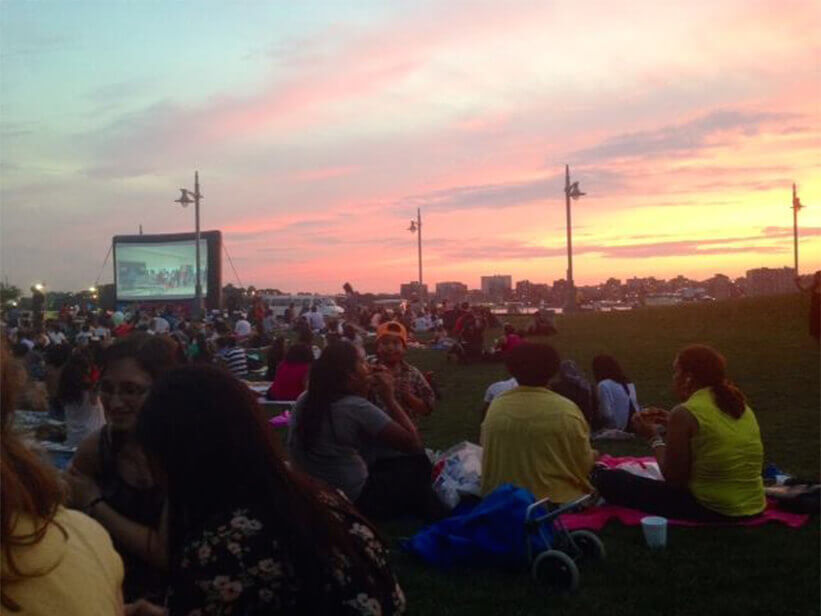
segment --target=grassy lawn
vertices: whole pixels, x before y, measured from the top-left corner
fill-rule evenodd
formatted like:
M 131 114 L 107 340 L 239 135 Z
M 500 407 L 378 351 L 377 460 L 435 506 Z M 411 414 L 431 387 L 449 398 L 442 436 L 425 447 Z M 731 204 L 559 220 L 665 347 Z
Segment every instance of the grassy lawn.
M 606 562 L 582 566 L 580 589 L 571 596 L 550 595 L 533 583 L 527 573 L 492 570 L 461 570 L 444 572 L 428 568 L 394 547 L 393 561 L 413 614 L 457 615 L 592 614 L 819 614 L 819 526 L 817 517 L 798 531 L 774 524 L 754 529 L 669 529 L 668 549 L 654 554 L 644 546 L 640 529 L 611 524 L 599 533 L 609 553 Z M 817 480 L 819 472 L 819 350 L 807 333 L 808 300 L 795 295 L 610 313 L 568 315 L 557 319 L 559 334 L 549 339 L 564 358 L 573 358 L 589 376 L 591 359 L 598 353 L 614 354 L 637 385 L 640 404 L 670 407 L 675 403 L 670 386 L 674 353 L 684 345 L 696 342 L 712 344 L 727 356 L 730 375 L 747 395 L 762 428 L 766 460 L 794 475 Z M 481 399 L 488 383 L 507 377 L 502 364 L 463 366 L 446 363 L 444 352 L 411 350 L 409 360 L 423 370 L 434 370 L 444 393 L 436 412 L 421 425 L 427 446 L 440 450 L 463 440 L 478 442 Z M 644 444 L 630 443 L 596 445 L 606 453 L 650 455 Z M 395 542 L 419 529 L 418 525 L 402 522 L 383 526 L 383 532 Z

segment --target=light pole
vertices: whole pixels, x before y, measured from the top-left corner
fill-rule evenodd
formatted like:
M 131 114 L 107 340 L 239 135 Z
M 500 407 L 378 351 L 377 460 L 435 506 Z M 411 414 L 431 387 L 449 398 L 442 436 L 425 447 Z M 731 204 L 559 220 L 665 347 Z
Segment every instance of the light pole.
M 579 190 L 579 182 L 570 183 L 569 165 L 566 165 L 566 170 L 565 185 L 564 189 L 566 201 L 567 239 L 568 266 L 567 271 L 568 292 L 566 303 L 564 310 L 570 312 L 576 310 L 576 303 L 575 286 L 573 278 L 572 253 L 572 234 L 571 211 L 571 199 L 576 200 L 580 197 L 587 194 Z
M 201 318 L 203 314 L 203 302 L 201 282 L 200 249 L 200 215 L 199 204 L 203 196 L 200 192 L 198 175 L 198 171 L 195 171 L 195 188 L 193 193 L 185 188 L 180 188 L 181 194 L 179 199 L 175 200 L 175 203 L 180 203 L 184 208 L 193 202 L 195 206 L 195 243 L 196 259 L 195 274 L 196 278 L 195 289 L 195 303 L 193 313 L 193 317 L 197 319 Z
M 417 220 L 410 220 L 410 225 L 408 229 L 411 233 L 417 233 L 418 247 L 418 280 L 420 300 L 422 300 L 423 289 L 422 260 L 422 229 L 421 212 L 420 208 L 417 208 Z
M 797 195 L 795 182 L 793 183 L 792 190 L 792 208 L 794 216 L 794 262 L 795 270 L 794 274 L 797 278 L 799 276 L 798 245 L 798 211 L 804 207 L 801 203 Z

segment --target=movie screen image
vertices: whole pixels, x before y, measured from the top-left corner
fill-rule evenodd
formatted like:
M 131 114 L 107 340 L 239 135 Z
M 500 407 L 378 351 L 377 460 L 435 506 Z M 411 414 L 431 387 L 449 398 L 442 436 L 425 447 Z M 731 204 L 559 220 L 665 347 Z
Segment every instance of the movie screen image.
M 194 240 L 162 243 L 115 243 L 115 259 L 117 270 L 116 292 L 118 300 L 187 299 L 195 297 L 196 273 L 196 250 Z M 208 293 L 208 247 L 206 239 L 200 239 L 201 284 L 203 297 Z

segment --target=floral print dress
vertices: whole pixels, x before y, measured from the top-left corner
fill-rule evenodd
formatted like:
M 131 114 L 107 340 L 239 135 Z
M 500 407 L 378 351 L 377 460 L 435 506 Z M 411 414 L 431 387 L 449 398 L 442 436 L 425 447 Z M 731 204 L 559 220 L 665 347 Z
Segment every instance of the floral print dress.
M 259 511 L 251 508 L 239 508 L 212 519 L 186 542 L 175 583 L 169 594 L 168 605 L 172 615 L 204 616 L 223 615 L 301 614 L 306 610 L 297 603 L 303 589 L 281 541 L 281 530 L 267 527 Z M 306 590 L 327 593 L 330 605 L 336 605 L 333 614 L 348 615 L 385 616 L 405 613 L 405 597 L 388 565 L 388 551 L 367 522 L 353 511 L 340 497 L 323 492 L 322 499 L 329 507 L 333 516 L 345 527 L 366 562 L 372 565 L 370 572 L 356 568 L 342 552 L 332 552 L 332 566 L 323 572 L 324 588 Z M 377 591 L 366 591 L 365 577 L 393 581 Z

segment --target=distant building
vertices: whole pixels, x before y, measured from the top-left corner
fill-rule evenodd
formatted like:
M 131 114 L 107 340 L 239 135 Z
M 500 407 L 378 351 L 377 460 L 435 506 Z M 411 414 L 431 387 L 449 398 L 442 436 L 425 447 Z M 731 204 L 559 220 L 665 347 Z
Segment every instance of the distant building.
M 414 281 L 400 285 L 400 299 L 410 300 L 414 299 L 423 300 L 427 299 L 428 292 L 427 285 L 424 284 L 420 286 L 418 282 Z
M 554 301 L 562 302 L 566 299 L 569 288 L 569 283 L 564 279 L 553 280 L 552 288 Z
M 753 269 L 746 272 L 748 294 L 752 296 L 770 295 L 796 292 L 796 287 L 794 281 L 795 272 L 794 268 L 784 267 L 779 269 L 763 268 Z
M 512 276 L 508 275 L 494 275 L 490 276 L 481 276 L 481 292 L 488 298 L 494 300 L 499 300 L 507 298 L 511 294 L 512 288 Z
M 481 289 L 469 289 L 465 300 L 471 304 L 476 304 L 484 302 L 485 296 Z
M 717 274 L 704 283 L 708 294 L 712 297 L 718 300 L 722 300 L 737 296 L 741 293 L 730 278 L 722 274 Z
M 515 287 L 515 295 L 518 300 L 528 302 L 535 303 L 540 301 L 549 299 L 550 293 L 550 288 L 548 284 L 534 283 L 527 280 L 517 281 Z
M 610 277 L 601 287 L 602 294 L 605 299 L 612 300 L 620 300 L 623 296 L 622 285 L 621 280 Z
M 441 282 L 436 284 L 436 298 L 440 301 L 447 301 L 450 303 L 459 303 L 463 301 L 467 294 L 468 290 L 467 285 L 460 282 L 449 281 L 451 282 Z

